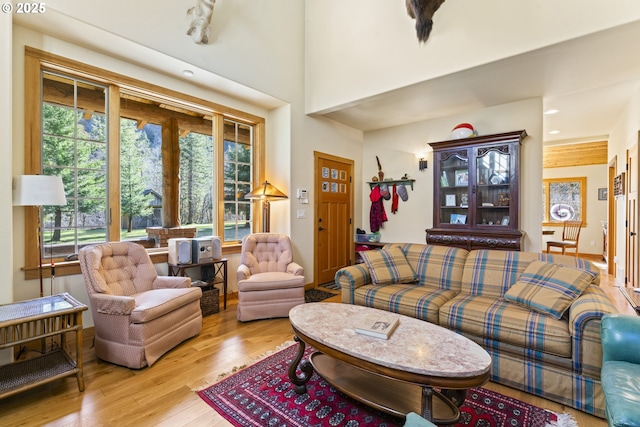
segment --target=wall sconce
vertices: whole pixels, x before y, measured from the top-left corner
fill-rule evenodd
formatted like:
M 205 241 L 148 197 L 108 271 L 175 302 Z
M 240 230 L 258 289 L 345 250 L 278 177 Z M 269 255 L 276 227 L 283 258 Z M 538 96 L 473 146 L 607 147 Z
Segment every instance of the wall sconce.
M 428 161 L 424 159 L 426 156 L 427 155 L 423 152 L 421 152 L 416 154 L 416 158 L 419 159 L 418 166 L 419 164 L 419 171 L 424 171 L 426 168 L 427 170 L 428 162 Z

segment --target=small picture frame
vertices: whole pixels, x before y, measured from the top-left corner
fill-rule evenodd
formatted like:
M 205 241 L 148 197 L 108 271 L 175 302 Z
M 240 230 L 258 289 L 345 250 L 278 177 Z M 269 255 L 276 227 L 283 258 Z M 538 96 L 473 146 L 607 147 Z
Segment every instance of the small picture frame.
M 454 194 L 447 194 L 445 197 L 445 206 L 450 207 L 452 207 L 456 206 L 456 195 Z
M 451 214 L 450 219 L 450 223 L 453 224 L 465 224 L 466 222 L 466 215 L 462 214 Z
M 608 189 L 606 188 L 598 188 L 598 200 L 607 200 L 608 194 Z
M 510 222 L 510 217 L 508 216 L 503 216 L 502 220 L 501 221 L 501 225 L 508 226 Z
M 455 170 L 455 185 L 458 186 L 468 186 L 468 170 L 465 169 Z
M 449 183 L 446 171 L 442 171 L 441 180 L 441 186 L 444 187 L 448 187 L 449 185 Z

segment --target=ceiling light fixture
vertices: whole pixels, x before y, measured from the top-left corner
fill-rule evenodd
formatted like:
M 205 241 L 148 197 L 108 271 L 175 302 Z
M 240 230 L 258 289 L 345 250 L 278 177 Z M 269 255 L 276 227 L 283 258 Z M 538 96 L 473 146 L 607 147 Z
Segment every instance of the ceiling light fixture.
M 549 109 L 544 112 L 545 115 L 550 115 L 558 113 L 560 111 L 557 109 Z
M 548 132 L 550 133 L 548 134 L 555 135 L 560 133 L 560 131 L 558 130 L 553 130 Z
M 186 69 L 182 71 L 183 75 L 187 77 L 192 77 L 194 76 L 194 72 L 192 70 Z

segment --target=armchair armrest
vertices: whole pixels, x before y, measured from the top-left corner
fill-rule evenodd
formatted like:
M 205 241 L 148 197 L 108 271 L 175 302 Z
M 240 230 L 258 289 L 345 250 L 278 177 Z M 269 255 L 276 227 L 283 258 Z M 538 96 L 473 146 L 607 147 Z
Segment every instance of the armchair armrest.
M 249 267 L 244 264 L 240 264 L 238 267 L 237 272 L 237 279 L 238 281 L 248 279 L 251 275 L 251 273 Z
M 348 266 L 338 270 L 335 276 L 335 282 L 340 285 L 342 292 L 342 303 L 354 304 L 355 299 L 354 296 L 355 289 L 361 286 L 372 283 L 371 277 L 368 269 L 365 264 L 358 264 L 356 265 Z
M 603 353 L 603 361 L 622 361 L 640 365 L 640 317 L 634 315 L 618 314 L 608 314 L 603 317 L 600 324 Z
M 191 286 L 191 277 L 171 276 L 157 276 L 152 285 L 153 290 L 154 289 L 179 288 L 187 288 Z
M 104 294 L 92 294 L 90 297 L 98 313 L 113 315 L 119 315 L 128 316 L 135 308 L 135 301 L 133 297 Z
M 286 272 L 292 274 L 296 276 L 304 276 L 304 268 L 295 262 L 292 262 L 287 265 Z

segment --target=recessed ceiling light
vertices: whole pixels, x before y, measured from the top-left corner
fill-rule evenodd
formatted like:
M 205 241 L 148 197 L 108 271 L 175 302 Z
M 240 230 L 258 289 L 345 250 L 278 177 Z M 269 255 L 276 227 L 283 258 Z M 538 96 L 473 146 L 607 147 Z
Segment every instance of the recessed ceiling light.
M 555 135 L 560 133 L 560 131 L 558 130 L 553 130 L 548 132 L 550 133 L 548 134 Z
M 557 109 L 549 109 L 544 112 L 545 115 L 550 115 L 558 113 L 560 111 Z
M 194 76 L 194 72 L 192 70 L 186 69 L 182 72 L 184 76 L 188 77 L 192 77 Z

